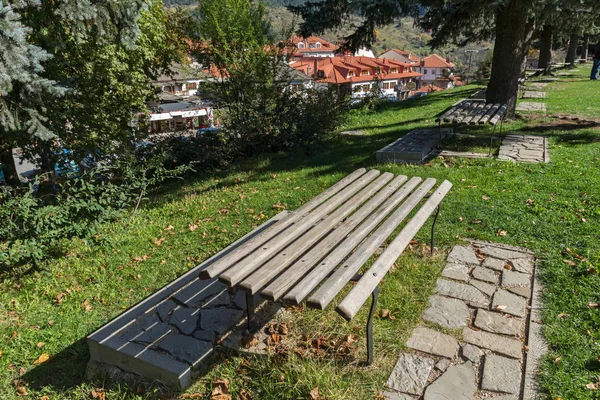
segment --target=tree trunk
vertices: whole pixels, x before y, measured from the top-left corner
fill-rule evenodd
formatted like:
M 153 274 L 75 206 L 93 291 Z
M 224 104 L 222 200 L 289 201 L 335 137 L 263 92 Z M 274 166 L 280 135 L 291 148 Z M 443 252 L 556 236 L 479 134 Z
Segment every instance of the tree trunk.
M 577 50 L 579 42 L 580 37 L 576 34 L 571 34 L 567 51 L 565 62 L 570 64 L 574 64 L 577 53 Z
M 503 7 L 499 7 L 496 13 L 496 37 L 493 55 L 491 76 L 486 93 L 486 102 L 507 104 L 507 117 L 513 117 L 515 110 L 518 91 L 519 79 L 523 73 L 522 69 L 527 52 L 533 29 L 533 23 L 528 18 L 527 2 L 523 0 L 510 0 L 508 4 Z
M 7 184 L 14 187 L 20 185 L 20 180 L 17 171 L 12 152 L 13 149 L 9 146 L 3 146 L 0 152 L 0 162 L 5 179 Z
M 587 61 L 588 56 L 589 40 L 589 35 L 585 35 L 583 39 L 582 48 L 580 56 L 580 58 Z
M 548 74 L 549 72 L 552 55 L 552 43 L 553 27 L 550 25 L 544 25 L 543 29 L 541 33 L 540 44 L 540 53 L 539 57 L 538 68 L 544 70 L 544 74 Z

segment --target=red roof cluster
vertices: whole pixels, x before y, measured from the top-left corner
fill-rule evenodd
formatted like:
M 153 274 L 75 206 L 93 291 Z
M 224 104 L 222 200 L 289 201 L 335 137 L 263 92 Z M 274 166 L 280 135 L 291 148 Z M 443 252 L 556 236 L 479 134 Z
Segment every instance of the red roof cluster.
M 337 46 L 330 42 L 324 39 L 318 37 L 312 36 L 304 38 L 297 36 L 293 36 L 291 39 L 291 43 L 295 48 L 294 50 L 296 54 L 301 54 L 320 52 L 330 52 L 334 53 L 337 49 Z
M 409 78 L 422 76 L 422 74 L 412 71 L 411 64 L 399 62 L 394 60 L 378 58 L 372 58 L 361 56 L 338 56 L 321 58 L 311 57 L 303 57 L 302 59 L 289 64 L 295 69 L 315 79 L 317 82 L 342 84 L 346 83 L 369 82 L 377 77 L 383 80 L 389 80 Z
M 421 65 L 426 68 L 453 68 L 455 65 L 448 60 L 436 54 L 432 54 L 422 60 Z

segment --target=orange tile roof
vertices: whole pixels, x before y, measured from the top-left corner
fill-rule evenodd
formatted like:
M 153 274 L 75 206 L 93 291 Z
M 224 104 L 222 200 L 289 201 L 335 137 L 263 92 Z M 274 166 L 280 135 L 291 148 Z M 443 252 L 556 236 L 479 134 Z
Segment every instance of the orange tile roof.
M 423 59 L 422 64 L 425 68 L 453 68 L 455 65 L 440 56 L 436 54 L 433 54 Z
M 317 82 L 341 84 L 346 83 L 368 82 L 377 78 L 384 80 L 392 80 L 416 77 L 422 76 L 422 74 L 412 71 L 412 66 L 409 64 L 387 59 L 373 58 L 358 56 L 335 56 L 337 57 L 314 58 L 304 57 L 297 61 L 290 64 L 291 67 L 313 77 Z M 361 72 L 366 70 L 369 71 L 369 75 L 362 75 Z M 391 73 L 392 68 L 397 69 L 397 72 Z M 354 76 L 349 76 L 350 72 L 354 72 Z
M 334 52 L 338 49 L 334 44 L 324 39 L 314 36 L 310 36 L 305 38 L 297 36 L 293 36 L 290 41 L 294 47 L 295 53 L 304 54 L 302 53 L 325 52 Z M 315 45 L 318 43 L 322 44 L 320 48 L 311 48 L 310 45 Z M 298 44 L 304 43 L 305 47 L 303 48 L 298 48 Z

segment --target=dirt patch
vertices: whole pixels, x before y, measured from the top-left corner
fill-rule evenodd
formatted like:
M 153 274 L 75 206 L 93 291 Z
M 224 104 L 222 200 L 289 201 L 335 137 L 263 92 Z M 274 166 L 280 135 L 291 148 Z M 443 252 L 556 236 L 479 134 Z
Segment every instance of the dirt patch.
M 557 114 L 551 115 L 532 115 L 534 114 L 522 117 L 529 123 L 528 131 L 537 132 L 535 131 L 557 130 L 557 129 L 567 131 L 585 129 L 596 129 L 600 128 L 600 120 L 587 117 L 583 117 L 575 115 L 561 115 Z

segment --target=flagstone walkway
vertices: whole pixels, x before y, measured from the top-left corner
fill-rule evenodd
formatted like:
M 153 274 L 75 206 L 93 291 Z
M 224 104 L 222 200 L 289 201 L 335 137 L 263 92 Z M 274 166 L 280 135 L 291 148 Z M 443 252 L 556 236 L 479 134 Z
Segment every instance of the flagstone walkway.
M 536 397 L 535 375 L 540 358 L 546 349 L 539 333 L 539 298 L 540 288 L 535 275 L 535 259 L 533 253 L 524 248 L 474 241 L 467 245 L 456 245 L 448 256 L 446 266 L 437 282 L 436 292 L 429 300 L 429 307 L 422 315 L 424 322 L 414 330 L 406 345 L 409 350 L 401 355 L 387 382 L 383 397 L 390 400 L 428 400 L 445 399 L 460 400 L 483 399 L 508 400 L 532 400 Z
M 499 150 L 498 159 L 505 161 L 521 162 L 542 163 L 549 163 L 550 159 L 547 141 L 546 137 L 540 136 L 517 134 L 507 134 L 503 140 Z

